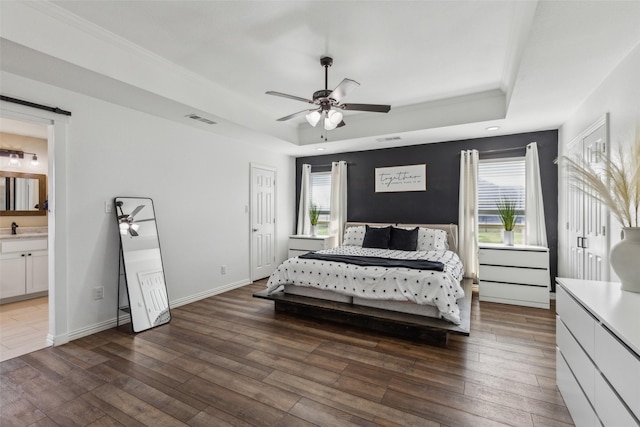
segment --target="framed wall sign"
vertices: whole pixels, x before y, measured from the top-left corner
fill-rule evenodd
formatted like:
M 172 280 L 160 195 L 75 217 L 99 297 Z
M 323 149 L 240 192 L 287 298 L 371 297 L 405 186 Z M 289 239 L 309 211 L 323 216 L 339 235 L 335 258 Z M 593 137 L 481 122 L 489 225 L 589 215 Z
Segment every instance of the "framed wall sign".
M 375 169 L 375 192 L 399 192 L 426 191 L 426 164 L 420 164 L 416 165 L 412 165 L 378 168 Z

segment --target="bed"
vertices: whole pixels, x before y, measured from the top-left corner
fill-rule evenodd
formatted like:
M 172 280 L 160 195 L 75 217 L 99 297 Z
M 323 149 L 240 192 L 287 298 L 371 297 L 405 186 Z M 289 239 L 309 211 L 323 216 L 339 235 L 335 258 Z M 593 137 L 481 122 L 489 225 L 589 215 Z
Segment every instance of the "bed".
M 290 258 L 280 265 L 268 280 L 267 289 L 253 296 L 274 300 L 276 311 L 316 317 L 440 344 L 446 343 L 448 332 L 469 335 L 471 284 L 463 280 L 463 266 L 457 254 L 457 226 L 453 224 L 414 224 L 346 223 L 343 244 L 339 247 Z

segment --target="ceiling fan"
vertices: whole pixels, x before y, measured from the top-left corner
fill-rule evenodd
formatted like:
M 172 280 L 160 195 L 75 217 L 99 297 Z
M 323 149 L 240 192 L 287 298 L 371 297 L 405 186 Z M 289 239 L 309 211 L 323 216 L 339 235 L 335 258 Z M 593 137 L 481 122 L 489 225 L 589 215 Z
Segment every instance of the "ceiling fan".
M 115 204 L 120 211 L 120 213 L 117 218 L 118 218 L 120 233 L 126 235 L 127 233 L 134 237 L 140 234 L 136 231 L 139 229 L 139 225 L 134 223 L 135 222 L 134 218 L 136 214 L 142 210 L 146 205 L 140 205 L 135 208 L 130 214 L 124 214 L 122 209 L 123 201 L 119 201 Z M 148 221 L 153 219 L 147 219 L 145 220 L 139 220 L 138 222 Z
M 328 69 L 333 63 L 333 58 L 324 56 L 320 58 L 320 63 L 325 69 L 325 89 L 314 92 L 312 99 L 308 99 L 275 91 L 267 91 L 266 94 L 271 95 L 278 96 L 303 102 L 314 105 L 314 107 L 309 109 L 303 110 L 281 118 L 276 121 L 285 121 L 305 114 L 308 123 L 315 127 L 322 118 L 324 130 L 331 130 L 345 125 L 342 110 L 375 112 L 386 113 L 391 109 L 390 105 L 368 104 L 341 104 L 340 102 L 351 90 L 360 85 L 359 83 L 353 80 L 346 78 L 332 91 L 328 90 Z

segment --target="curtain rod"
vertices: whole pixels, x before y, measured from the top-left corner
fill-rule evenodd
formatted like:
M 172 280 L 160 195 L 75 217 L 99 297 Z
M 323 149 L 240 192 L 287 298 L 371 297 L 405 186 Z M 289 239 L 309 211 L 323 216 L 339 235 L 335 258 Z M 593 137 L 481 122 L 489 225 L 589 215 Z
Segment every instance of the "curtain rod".
M 332 163 L 327 163 L 329 164 L 312 164 L 311 167 L 327 167 L 332 166 Z M 350 166 L 356 165 L 356 163 L 352 162 L 347 162 L 347 165 Z
M 4 95 L 0 95 L 0 100 L 30 107 L 47 111 L 62 115 L 71 116 L 72 114 L 71 112 L 61 109 L 57 107 L 51 107 L 15 98 L 9 97 Z
M 482 151 L 478 151 L 480 155 L 485 154 L 490 154 L 504 152 L 515 151 L 522 150 L 526 150 L 526 146 L 524 147 L 519 147 L 500 149 Z

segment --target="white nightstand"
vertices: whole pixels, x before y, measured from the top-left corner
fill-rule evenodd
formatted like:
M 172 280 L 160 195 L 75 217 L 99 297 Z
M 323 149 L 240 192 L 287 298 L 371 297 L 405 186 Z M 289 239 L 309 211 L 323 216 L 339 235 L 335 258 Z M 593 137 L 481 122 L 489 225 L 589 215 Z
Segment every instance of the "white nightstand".
M 332 248 L 336 246 L 336 236 L 322 236 L 300 235 L 293 235 L 289 237 L 289 249 L 288 254 L 289 258 L 304 254 L 309 252 Z
M 498 244 L 480 244 L 479 251 L 479 289 L 480 301 L 485 301 L 549 309 L 550 278 L 549 271 L 549 249 L 544 247 L 521 245 L 509 246 Z

